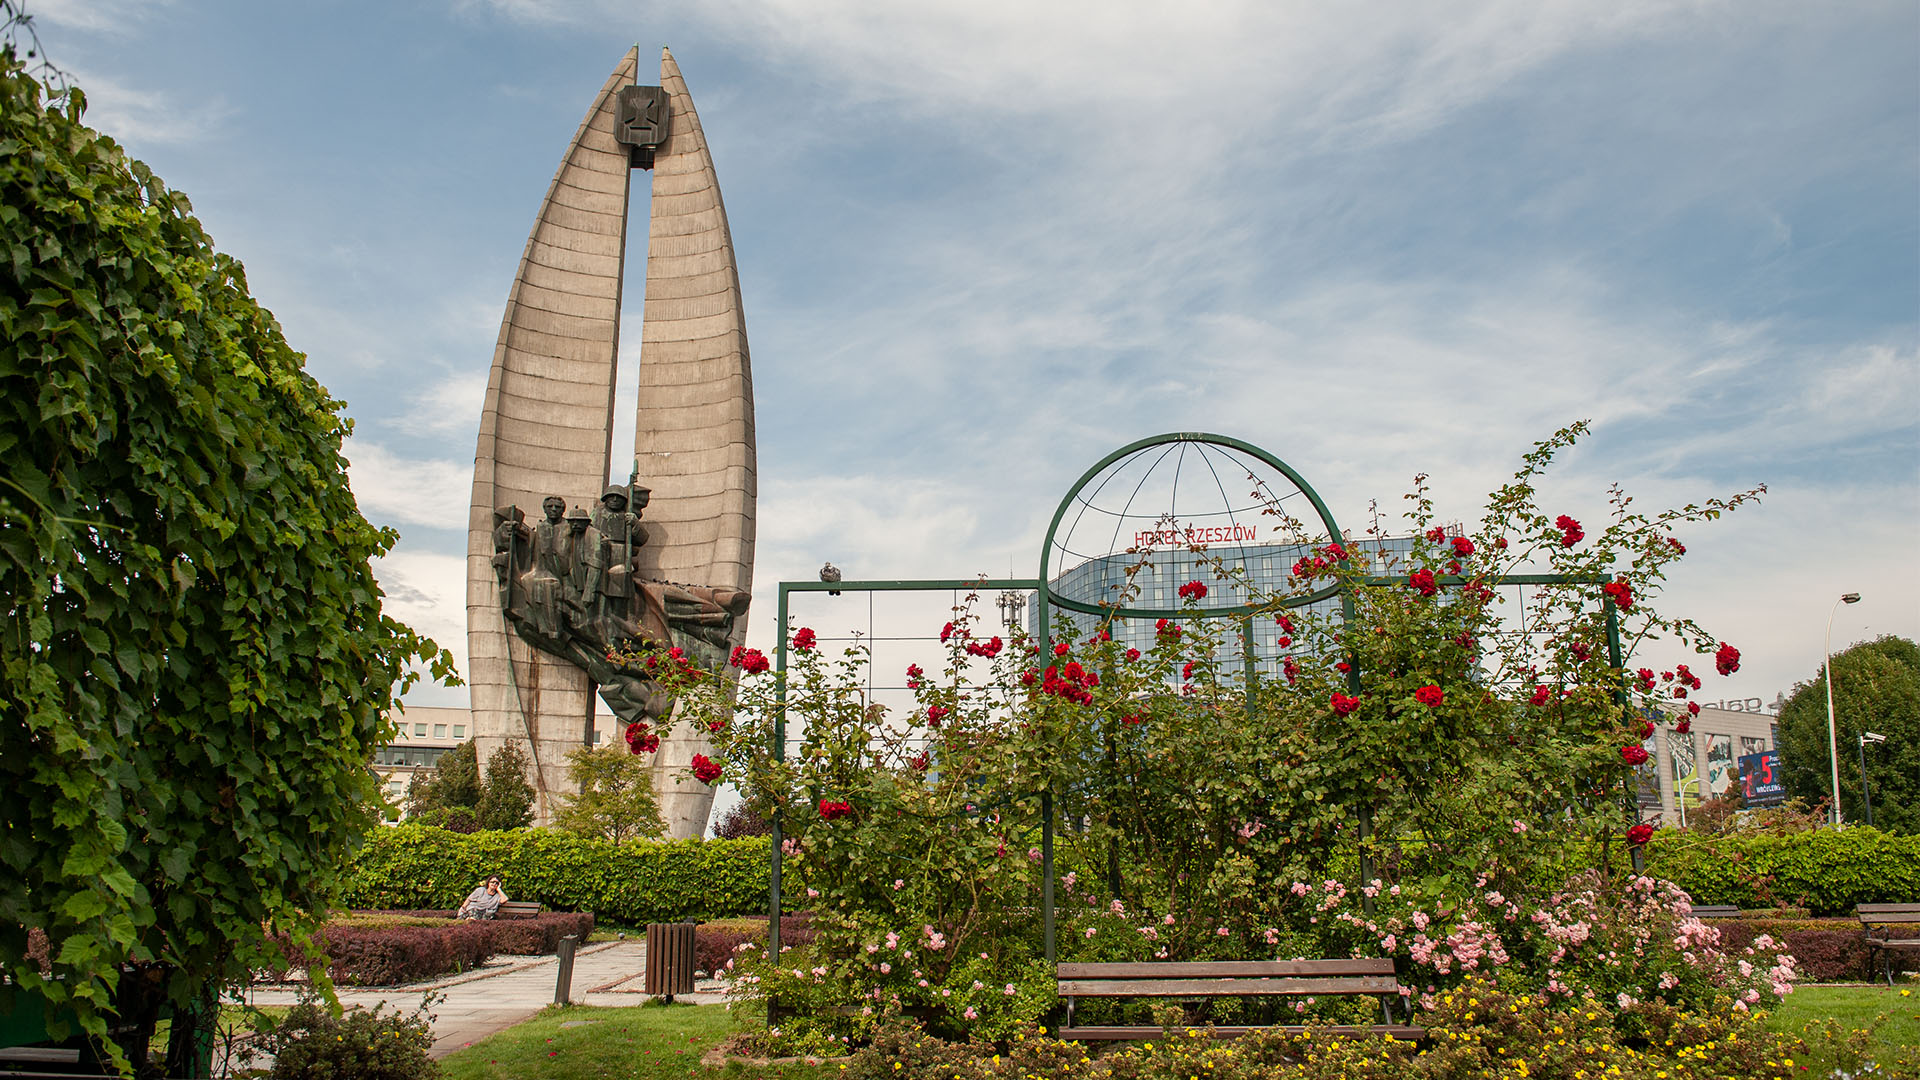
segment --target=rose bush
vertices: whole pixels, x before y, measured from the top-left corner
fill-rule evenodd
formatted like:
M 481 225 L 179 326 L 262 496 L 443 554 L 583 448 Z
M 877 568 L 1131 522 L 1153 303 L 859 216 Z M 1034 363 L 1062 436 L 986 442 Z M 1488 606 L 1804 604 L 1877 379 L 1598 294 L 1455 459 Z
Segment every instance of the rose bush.
M 1063 620 L 1048 636 L 980 640 L 972 595 L 938 631 L 948 657 L 942 671 L 907 670 L 915 707 L 901 719 L 868 698 L 865 647 L 829 656 L 808 627 L 792 631 L 788 669 L 764 674 L 737 662 L 738 690 L 679 665 L 659 665 L 692 719 L 714 729 L 715 759 L 755 812 L 781 823 L 787 887 L 818 914 L 819 938 L 797 953 L 744 952 L 734 965 L 744 997 L 813 1009 L 782 1024 L 781 1049 L 863 1037 L 886 1012 L 914 1011 L 936 1031 L 1011 1030 L 1046 1011 L 1051 977 L 1039 961 L 1043 806 L 1055 812 L 1058 936 L 1062 960 L 1392 955 L 1435 992 L 1468 975 L 1510 969 L 1530 991 L 1550 983 L 1702 1008 L 1786 981 L 1727 976 L 1710 941 L 1688 939 L 1694 962 L 1636 953 L 1628 974 L 1589 974 L 1576 951 L 1550 962 L 1549 928 L 1567 924 L 1557 905 L 1589 903 L 1620 927 L 1660 924 L 1618 914 L 1641 902 L 1620 879 L 1541 896 L 1533 882 L 1566 882 L 1644 840 L 1632 794 L 1649 722 L 1698 681 L 1682 666 L 1663 682 L 1627 667 L 1636 650 L 1666 638 L 1733 668 L 1738 650 L 1655 608 L 1665 571 L 1684 551 L 1668 541 L 1675 527 L 1731 511 L 1758 492 L 1647 516 L 1616 488 L 1608 522 L 1593 533 L 1536 505 L 1539 472 L 1584 429 L 1578 424 L 1536 447 L 1472 533 L 1439 527 L 1422 477 L 1409 497 L 1416 533 L 1404 558 L 1380 542 L 1312 539 L 1271 506 L 1302 547 L 1285 589 L 1253 597 L 1285 634 L 1278 681 L 1220 661 L 1227 623 L 1205 617 L 1203 581 L 1180 588 L 1185 615 L 1159 619 L 1146 652 Z M 1560 575 L 1567 583 L 1538 585 L 1509 613 L 1501 578 L 1520 573 Z M 1746 962 L 1773 973 L 1780 961 L 1769 952 Z M 1658 892 L 1672 919 L 1683 902 Z

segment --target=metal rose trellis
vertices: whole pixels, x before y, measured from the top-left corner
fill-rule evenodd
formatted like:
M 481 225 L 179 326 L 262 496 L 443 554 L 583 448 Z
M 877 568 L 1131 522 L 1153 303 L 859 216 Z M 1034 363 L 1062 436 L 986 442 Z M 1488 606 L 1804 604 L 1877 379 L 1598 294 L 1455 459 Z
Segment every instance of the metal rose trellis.
M 1443 588 L 1544 587 L 1590 586 L 1599 594 L 1609 666 L 1618 671 L 1624 662 L 1619 611 L 1633 602 L 1631 594 L 1606 573 L 1531 573 L 1473 577 L 1462 574 L 1357 575 L 1284 598 L 1211 606 L 1204 609 L 1144 606 L 1128 602 L 1096 604 L 1061 594 L 1049 579 L 1062 524 L 1089 485 L 1116 464 L 1156 448 L 1218 447 L 1251 457 L 1286 478 L 1310 504 L 1319 529 L 1344 560 L 1343 532 L 1321 497 L 1299 473 L 1276 456 L 1248 442 L 1214 433 L 1169 433 L 1139 440 L 1117 449 L 1083 473 L 1062 499 L 1050 523 L 1035 578 L 912 579 L 859 581 L 782 581 L 778 587 L 778 625 L 782 628 L 774 663 L 776 708 L 768 744 L 771 760 L 782 761 L 785 753 L 790 599 L 795 592 L 868 593 L 1013 590 L 1035 593 L 1035 635 L 1042 658 L 1054 654 L 1052 614 L 1060 610 L 1104 621 L 1139 620 L 1222 619 L 1238 622 L 1248 695 L 1256 693 L 1254 618 L 1289 610 L 1338 601 L 1345 626 L 1353 626 L 1358 609 L 1356 589 L 1395 589 L 1413 586 L 1427 596 Z M 1055 782 L 1050 773 L 1041 785 L 1040 900 L 1045 963 L 1056 961 Z M 771 816 L 769 945 L 772 955 L 779 956 L 784 836 L 779 813 Z M 1361 799 L 1355 809 L 1362 881 L 1374 879 L 1370 842 L 1373 826 L 1371 804 Z M 1359 658 L 1350 652 L 1341 666 L 1352 702 L 1364 692 Z M 1610 691 L 1623 719 L 1631 706 L 1622 686 Z M 1642 870 L 1642 853 L 1637 843 L 1629 847 L 1636 872 Z M 1343 716 L 1339 694 L 1335 695 L 1335 712 Z M 1362 902 L 1371 915 L 1371 895 Z M 1578 539 L 1576 522 L 1567 535 Z

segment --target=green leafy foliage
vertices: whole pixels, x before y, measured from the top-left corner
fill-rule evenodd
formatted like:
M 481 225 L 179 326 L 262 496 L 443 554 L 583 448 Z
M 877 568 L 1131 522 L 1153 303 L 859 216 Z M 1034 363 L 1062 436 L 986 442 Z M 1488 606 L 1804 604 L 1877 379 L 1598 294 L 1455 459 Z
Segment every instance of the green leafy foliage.
M 658 837 L 665 829 L 653 791 L 651 762 L 612 745 L 603 748 L 581 747 L 567 753 L 569 779 L 580 789 L 577 794 L 562 795 L 554 820 L 555 828 L 578 835 L 604 838 L 614 843 Z
M 0 593 L 9 605 L 0 635 L 0 972 L 0 1012 L 22 989 L 72 1007 L 96 1035 L 128 961 L 162 972 L 163 996 L 185 1006 L 208 981 L 236 980 L 267 957 L 273 931 L 310 932 L 349 853 L 381 807 L 367 760 L 392 733 L 385 719 L 416 660 L 447 676 L 451 658 L 384 614 L 369 563 L 396 539 L 362 519 L 347 483 L 342 406 L 307 374 L 272 317 L 249 297 L 240 263 L 214 249 L 183 196 L 80 121 L 85 96 L 76 90 L 56 109 L 9 52 L 0 61 L 0 353 Z M 25 927 L 43 928 L 54 946 L 51 980 L 25 959 Z
M 1889 832 L 1920 833 L 1920 645 L 1903 637 L 1885 636 L 1853 646 L 1833 656 L 1833 702 L 1842 812 L 1848 822 L 1866 822 L 1862 785 L 1860 735 L 1868 731 L 1888 737 L 1886 742 L 1863 747 L 1875 826 Z M 1782 770 L 1789 794 L 1814 800 L 1831 799 L 1832 783 L 1827 704 L 1827 674 L 1823 668 L 1811 681 L 1795 685 L 1778 716 Z
M 455 908 L 479 880 L 498 873 L 507 892 L 517 901 L 537 901 L 554 910 L 592 912 L 600 922 L 634 927 L 651 921 L 704 920 L 766 911 L 770 851 L 766 838 L 723 841 L 613 842 L 545 829 L 460 834 L 413 824 L 379 830 L 353 858 L 340 892 L 344 905 L 367 908 Z
M 474 814 L 479 827 L 486 830 L 508 830 L 524 828 L 532 822 L 535 793 L 526 778 L 531 762 L 525 751 L 514 740 L 508 740 L 489 757 L 479 798 L 474 807 Z

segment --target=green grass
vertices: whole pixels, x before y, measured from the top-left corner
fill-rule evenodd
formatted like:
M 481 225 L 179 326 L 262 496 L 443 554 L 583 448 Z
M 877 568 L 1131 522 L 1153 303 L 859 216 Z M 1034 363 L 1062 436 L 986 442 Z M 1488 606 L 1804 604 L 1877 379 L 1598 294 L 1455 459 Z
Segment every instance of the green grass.
M 1807 1063 L 1813 1075 L 1820 1075 L 1840 1062 L 1840 1050 L 1835 1041 L 1857 1037 L 1853 1033 L 1866 1032 L 1867 1057 L 1890 1069 L 1900 1065 L 1909 1071 L 1893 1075 L 1920 1075 L 1920 988 L 1910 982 L 1895 989 L 1877 986 L 1803 987 L 1788 995 L 1766 1020 L 1771 1030 L 1801 1035 L 1813 1049 L 1815 1058 Z
M 448 1080 L 667 1080 L 699 1075 L 743 1080 L 823 1080 L 838 1075 L 837 1066 L 751 1067 L 733 1063 L 724 1070 L 702 1070 L 698 1064 L 703 1055 L 737 1030 L 734 1015 L 719 1005 L 650 1006 L 609 1008 L 579 1006 L 551 1007 L 529 1020 L 441 1059 Z M 562 1028 L 563 1023 L 592 1021 L 584 1026 Z

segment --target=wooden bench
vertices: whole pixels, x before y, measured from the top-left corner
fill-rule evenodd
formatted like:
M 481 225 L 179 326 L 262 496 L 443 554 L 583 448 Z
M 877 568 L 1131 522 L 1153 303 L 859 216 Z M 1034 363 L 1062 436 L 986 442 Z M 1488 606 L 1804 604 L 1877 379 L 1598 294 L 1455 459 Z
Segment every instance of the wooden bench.
M 501 904 L 495 915 L 495 919 L 533 919 L 540 913 L 541 906 L 538 902 L 524 901 L 506 901 Z
M 1694 905 L 1690 913 L 1695 917 L 1702 920 L 1736 918 L 1742 913 L 1737 905 Z
M 1392 958 L 1372 959 L 1222 962 L 1064 963 L 1057 966 L 1058 993 L 1066 1002 L 1065 1021 L 1056 1034 L 1060 1039 L 1083 1041 L 1149 1039 L 1163 1034 L 1159 1026 L 1075 1026 L 1075 1007 L 1078 998 L 1156 998 L 1198 1000 L 1222 997 L 1281 996 L 1372 996 L 1379 999 L 1382 1022 L 1371 1026 L 1339 1025 L 1330 1029 L 1345 1036 L 1378 1033 L 1413 1042 L 1425 1038 L 1424 1028 L 1393 1022 L 1392 1003 L 1403 997 Z M 1215 1038 L 1232 1038 L 1256 1030 L 1307 1031 L 1308 1025 L 1232 1025 L 1211 1028 Z
M 1874 953 L 1878 953 L 1889 987 L 1893 986 L 1892 977 L 1892 961 L 1895 954 L 1920 955 L 1920 938 L 1892 938 L 1894 926 L 1920 926 L 1920 904 L 1859 904 L 1855 910 L 1866 935 L 1870 967 Z

